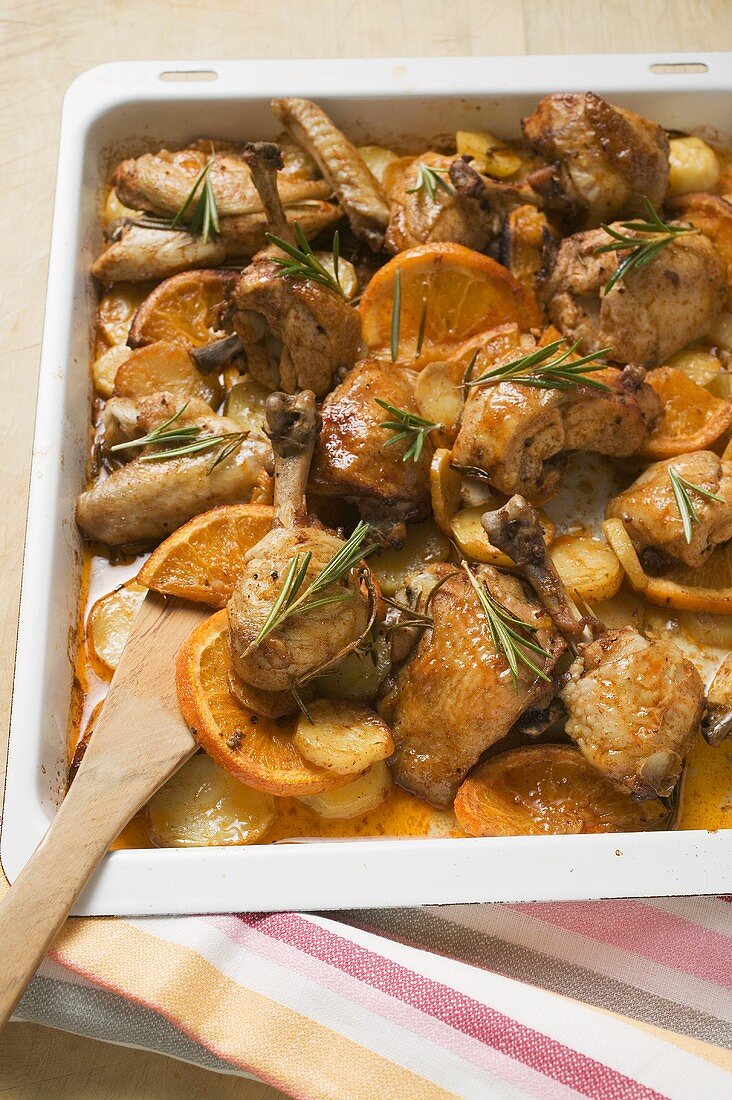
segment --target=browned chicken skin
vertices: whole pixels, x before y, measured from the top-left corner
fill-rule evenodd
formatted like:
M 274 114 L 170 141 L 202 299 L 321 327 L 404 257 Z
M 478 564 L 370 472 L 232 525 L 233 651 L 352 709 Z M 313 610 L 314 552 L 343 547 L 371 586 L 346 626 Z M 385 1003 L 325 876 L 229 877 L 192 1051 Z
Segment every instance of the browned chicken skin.
M 384 246 L 393 254 L 423 243 L 445 241 L 455 242 L 478 251 L 484 250 L 491 237 L 490 225 L 477 198 L 470 194 L 464 194 L 455 188 L 448 173 L 455 158 L 428 151 L 415 158 L 402 158 L 386 169 L 385 186 L 391 207 L 391 213 Z M 434 198 L 426 186 L 419 186 L 421 166 L 433 169 L 441 182 L 434 185 Z
M 466 774 L 488 748 L 503 738 L 522 714 L 548 702 L 556 690 L 521 665 L 518 687 L 514 685 L 507 662 L 493 645 L 488 624 L 474 590 L 464 572 L 451 565 L 440 563 L 429 566 L 412 582 L 415 586 L 429 580 L 434 590 L 428 609 L 434 624 L 425 630 L 410 656 L 389 681 L 378 709 L 392 730 L 396 751 L 390 762 L 395 780 L 402 786 L 439 807 L 450 806 Z M 544 671 L 549 675 L 565 645 L 538 604 L 528 594 L 519 580 L 484 565 L 477 568 L 476 576 L 486 584 L 492 596 L 517 618 L 540 626 L 534 638 L 551 656 L 543 661 Z
M 271 106 L 274 113 L 284 125 L 292 137 L 314 160 L 335 193 L 355 235 L 375 251 L 380 251 L 384 242 L 384 232 L 389 220 L 389 208 L 380 186 L 353 145 L 320 107 L 308 100 L 296 98 L 281 98 L 272 101 Z
M 304 592 L 345 543 L 334 534 L 309 524 L 304 493 L 317 432 L 317 415 L 313 392 L 305 391 L 292 398 L 282 393 L 271 394 L 267 402 L 268 431 L 275 454 L 275 523 L 273 529 L 245 555 L 245 565 L 228 604 L 230 650 L 235 671 L 244 682 L 265 691 L 287 691 L 338 660 L 357 644 L 369 627 L 369 607 L 358 579 L 351 573 L 338 579 L 317 598 L 346 597 L 339 601 L 294 615 L 276 627 L 262 642 L 254 643 L 282 588 L 285 576 L 295 554 L 303 564 L 307 553 L 312 554 L 300 593 Z
M 612 240 L 603 229 L 594 229 L 565 239 L 559 247 L 552 269 L 541 290 L 552 321 L 569 339 L 580 340 L 583 353 L 609 346 L 611 359 L 622 364 L 631 363 L 648 368 L 660 365 L 689 342 L 701 335 L 724 306 L 726 294 L 726 268 L 711 242 L 702 235 L 681 235 L 673 240 L 645 267 L 631 270 L 605 294 L 604 287 L 628 252 L 597 253 L 597 249 Z
M 585 451 L 617 456 L 631 455 L 641 447 L 661 408 L 657 397 L 637 369 L 629 367 L 622 371 L 612 367 L 591 376 L 611 387 L 609 394 L 582 385 L 566 390 L 532 388 L 510 380 L 470 387 L 453 450 L 454 465 L 482 470 L 496 488 L 507 494 L 519 492 L 537 502 L 549 498 L 558 488 L 568 451 Z M 520 335 L 514 325 L 498 329 L 476 361 L 473 376 L 528 354 L 537 346 L 531 335 Z
M 282 254 L 276 249 L 258 256 L 243 273 L 233 292 L 233 327 L 244 344 L 250 375 L 272 390 L 280 389 L 290 393 L 310 388 L 320 399 L 330 390 L 335 373 L 353 366 L 360 342 L 360 323 L 356 312 L 336 290 L 307 279 L 285 274 L 273 256 Z M 292 245 L 296 239 L 284 216 L 275 184 L 279 159 L 276 146 L 269 143 L 253 143 L 245 148 L 255 183 L 259 189 L 272 232 Z
M 326 397 L 321 410 L 322 425 L 315 453 L 311 477 L 312 490 L 322 495 L 345 497 L 357 504 L 362 514 L 385 540 L 394 545 L 401 545 L 406 534 L 405 521 L 417 522 L 427 517 L 430 509 L 429 472 L 433 449 L 428 439 L 418 461 L 402 461 L 408 442 L 388 445 L 394 437 L 392 432 L 379 426 L 391 416 L 377 403 L 376 398 L 408 412 L 417 412 L 410 373 L 393 369 L 378 361 L 365 361 L 352 369 L 341 384 Z
M 711 451 L 697 451 L 653 464 L 646 469 L 628 489 L 611 499 L 607 506 L 606 517 L 622 520 L 643 564 L 653 572 L 675 560 L 692 567 L 700 567 L 717 546 L 732 538 L 732 463 L 724 462 Z M 690 542 L 686 541 L 681 516 L 674 494 L 668 467 L 672 468 L 684 479 L 722 498 L 720 502 L 708 499 L 701 494 L 689 490 L 698 518 L 692 525 Z
M 534 172 L 529 181 L 542 196 L 546 208 L 559 211 L 578 227 L 593 227 L 623 214 L 632 215 L 641 212 L 642 197 L 646 196 L 656 206 L 660 206 L 667 191 L 669 142 L 662 127 L 626 109 L 614 106 L 591 92 L 547 95 L 523 122 L 524 136 L 531 146 L 549 165 Z
M 704 685 L 696 668 L 668 639 L 647 639 L 631 626 L 609 631 L 594 617 L 583 619 L 566 594 L 547 553 L 536 514 L 526 501 L 516 495 L 502 508 L 483 517 L 482 523 L 491 541 L 523 567 L 528 579 L 557 623 L 573 620 L 593 637 L 581 646 L 559 696 L 567 711 L 566 733 L 574 740 L 588 761 L 638 800 L 670 795 L 679 779 L 685 757 L 699 731 L 704 704 Z
M 270 445 L 260 440 L 244 440 L 232 454 L 212 469 L 217 453 L 215 449 L 196 454 L 149 462 L 140 455 L 96 482 L 77 498 L 76 522 L 87 538 L 114 546 L 133 546 L 159 541 L 191 518 L 218 505 L 248 501 L 265 471 L 272 466 Z M 140 412 L 134 435 L 149 431 L 178 411 L 183 403 L 171 400 L 167 394 L 156 394 L 140 404 Z M 192 399 L 191 415 L 186 419 L 202 428 L 199 438 L 242 431 L 236 422 L 216 415 L 202 402 Z M 147 447 L 143 453 L 154 451 L 155 447 Z

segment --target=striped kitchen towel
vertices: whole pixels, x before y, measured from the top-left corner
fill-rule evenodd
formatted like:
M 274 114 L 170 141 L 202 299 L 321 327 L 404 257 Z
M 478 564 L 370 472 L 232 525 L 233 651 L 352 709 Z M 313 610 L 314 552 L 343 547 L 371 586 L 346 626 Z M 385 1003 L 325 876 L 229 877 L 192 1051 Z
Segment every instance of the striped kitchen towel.
M 103 918 L 70 920 L 17 1010 L 16 1016 L 109 1041 L 155 1050 L 217 1071 L 257 1077 L 290 1095 L 315 1100 L 427 1100 L 452 1097 L 498 1100 L 593 1098 L 599 1100 L 727 1100 L 732 1094 L 732 910 L 729 898 L 709 898 L 518 905 L 463 905 L 309 915 L 287 913 L 129 919 Z

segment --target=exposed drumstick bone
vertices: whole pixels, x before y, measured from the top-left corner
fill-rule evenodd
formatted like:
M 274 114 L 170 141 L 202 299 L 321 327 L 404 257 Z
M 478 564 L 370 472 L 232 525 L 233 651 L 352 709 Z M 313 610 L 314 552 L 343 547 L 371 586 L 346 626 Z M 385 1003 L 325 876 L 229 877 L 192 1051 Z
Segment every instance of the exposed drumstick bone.
M 291 527 L 307 525 L 306 485 L 318 431 L 318 416 L 314 393 L 308 389 L 295 395 L 290 395 L 280 392 L 270 394 L 266 401 L 267 433 L 271 441 L 275 459 L 274 516 L 274 527 Z
M 297 244 L 294 230 L 287 220 L 282 204 L 277 186 L 277 172 L 285 166 L 281 150 L 277 144 L 268 142 L 249 142 L 243 147 L 242 155 L 251 172 L 253 182 L 261 200 L 267 219 L 269 232 L 294 245 Z
M 502 508 L 483 514 L 481 521 L 491 543 L 512 558 L 517 565 L 521 566 L 527 579 L 549 612 L 559 629 L 572 635 L 580 635 L 588 628 L 594 638 L 605 631 L 603 624 L 593 616 L 583 616 L 568 595 L 548 553 L 536 512 L 532 506 L 521 495 L 514 495 Z

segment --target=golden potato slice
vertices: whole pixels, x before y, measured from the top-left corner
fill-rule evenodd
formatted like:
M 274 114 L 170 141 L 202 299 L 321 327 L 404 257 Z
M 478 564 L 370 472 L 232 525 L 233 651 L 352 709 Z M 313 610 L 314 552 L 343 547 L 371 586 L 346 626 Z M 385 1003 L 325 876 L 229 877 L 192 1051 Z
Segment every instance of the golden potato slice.
M 382 593 L 387 596 L 392 596 L 405 585 L 407 579 L 431 562 L 448 560 L 450 552 L 450 542 L 436 526 L 431 519 L 420 524 L 408 525 L 405 545 L 400 550 L 386 549 L 373 556 L 369 563 Z
M 732 649 L 732 616 L 728 615 L 712 614 L 704 612 L 680 611 L 675 616 L 681 629 L 695 641 L 704 646 L 716 647 L 728 650 Z
M 549 553 L 553 563 L 561 579 L 572 595 L 591 602 L 598 602 L 609 599 L 619 590 L 623 579 L 623 569 L 614 551 L 602 541 L 588 536 L 565 534 L 552 543 Z
M 395 750 L 390 730 L 377 714 L 368 707 L 349 700 L 317 699 L 308 705 L 308 715 L 301 715 L 296 727 L 293 739 L 294 745 L 303 757 L 319 767 L 343 775 L 355 775 L 363 772 L 374 762 L 388 758 Z
M 86 627 L 86 644 L 88 653 L 93 666 L 100 676 L 109 679 L 117 667 L 124 647 L 131 631 L 134 619 L 148 590 L 133 579 L 97 600 L 90 610 Z
M 124 344 L 118 344 L 109 348 L 94 361 L 92 368 L 92 375 L 95 392 L 107 399 L 113 395 L 116 377 L 119 368 L 132 354 L 132 350 Z
M 356 651 L 351 652 L 334 668 L 322 676 L 313 680 L 309 686 L 313 688 L 314 697 L 321 697 L 350 700 L 363 703 L 373 703 L 379 687 L 390 671 L 391 665 L 391 641 L 381 633 L 377 637 L 371 649 L 365 654 L 361 654 Z
M 644 592 L 648 585 L 648 578 L 643 569 L 638 558 L 636 551 L 623 523 L 618 519 L 610 519 L 603 522 L 603 531 L 608 542 L 618 559 L 632 586 L 636 591 Z
M 224 411 L 225 415 L 236 421 L 244 430 L 264 434 L 266 424 L 265 403 L 270 391 L 246 373 L 230 390 L 225 403 Z
M 505 141 L 486 131 L 471 132 L 467 131 L 456 131 L 456 145 L 458 154 L 472 157 L 478 170 L 495 178 L 502 179 L 515 175 L 522 167 L 521 157 L 508 146 Z
M 678 352 L 667 361 L 665 366 L 684 371 L 698 386 L 709 387 L 723 368 L 720 359 L 708 349 L 701 347 L 684 349 Z
M 670 810 L 659 800 L 636 803 L 591 766 L 576 748 L 558 744 L 543 744 L 515 749 L 496 756 L 475 768 L 458 790 L 454 805 L 456 817 L 464 830 L 472 836 L 499 836 L 625 832 L 657 830 L 667 827 L 670 821 Z
M 430 471 L 430 487 L 433 513 L 436 524 L 448 538 L 452 538 L 452 519 L 461 506 L 461 476 L 451 465 L 452 451 L 440 447 L 434 454 Z
M 219 766 L 205 753 L 199 751 L 153 796 L 147 807 L 148 828 L 153 843 L 160 847 L 197 847 L 243 845 L 253 843 L 263 837 L 275 820 L 276 804 L 273 796 L 245 785 Z
M 418 376 L 415 386 L 415 398 L 419 413 L 425 418 L 438 425 L 446 432 L 454 433 L 463 408 L 464 400 L 462 386 L 454 381 L 454 365 L 446 361 L 435 361 L 426 366 Z
M 149 283 L 133 283 L 119 282 L 102 296 L 99 303 L 97 316 L 98 332 L 107 348 L 126 343 L 133 319 L 140 304 L 149 291 Z
M 360 816 L 374 809 L 387 799 L 392 787 L 391 771 L 385 761 L 381 760 L 373 764 L 365 773 L 349 783 L 334 790 L 308 796 L 300 796 L 300 801 L 321 817 L 332 819 L 348 819 Z
M 399 159 L 396 153 L 384 147 L 376 145 L 365 145 L 357 148 L 357 151 L 365 163 L 370 172 L 383 187 L 384 181 L 384 176 L 387 166 Z
M 671 139 L 669 151 L 669 194 L 674 196 L 695 192 L 705 192 L 713 190 L 721 178 L 721 167 L 713 149 L 700 138 L 692 136 Z
M 137 400 L 163 390 L 182 400 L 198 395 L 213 408 L 217 407 L 222 397 L 221 385 L 216 375 L 201 373 L 196 367 L 187 349 L 160 341 L 135 350 L 118 368 L 115 380 L 114 393 L 118 396 L 127 397 Z
M 513 560 L 490 543 L 481 523 L 481 517 L 488 509 L 499 505 L 485 504 L 464 508 L 454 515 L 452 521 L 453 536 L 462 554 L 470 560 L 491 564 L 504 568 L 514 568 Z M 536 509 L 539 521 L 543 531 L 545 544 L 550 545 L 554 537 L 555 526 L 543 510 Z

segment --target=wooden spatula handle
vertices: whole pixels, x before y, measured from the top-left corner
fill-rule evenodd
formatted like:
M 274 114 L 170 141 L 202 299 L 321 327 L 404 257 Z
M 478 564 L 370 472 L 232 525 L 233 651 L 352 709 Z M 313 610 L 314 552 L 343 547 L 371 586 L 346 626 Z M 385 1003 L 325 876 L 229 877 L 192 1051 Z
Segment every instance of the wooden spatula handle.
M 174 680 L 175 659 L 179 646 L 201 618 L 201 609 L 147 594 L 138 616 L 75 780 L 42 841 L 0 903 L 0 1030 L 5 1024 L 74 903 L 119 832 L 154 793 L 198 747 L 179 711 Z

